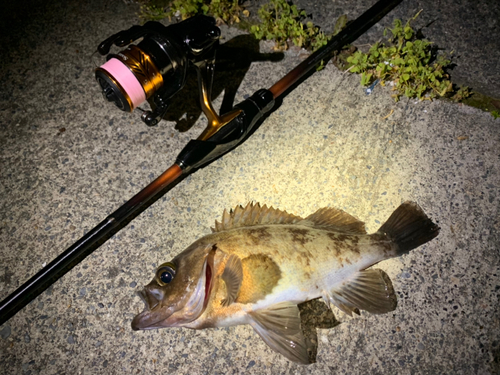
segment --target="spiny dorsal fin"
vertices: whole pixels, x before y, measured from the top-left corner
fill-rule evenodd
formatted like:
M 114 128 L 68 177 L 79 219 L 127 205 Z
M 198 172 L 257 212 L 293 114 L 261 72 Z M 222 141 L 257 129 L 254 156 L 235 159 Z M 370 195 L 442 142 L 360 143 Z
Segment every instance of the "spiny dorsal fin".
M 318 210 L 303 220 L 296 224 L 305 225 L 318 228 L 351 234 L 366 234 L 365 224 L 351 215 L 339 209 L 326 207 Z
M 303 220 L 302 218 L 274 208 L 265 205 L 261 207 L 259 203 L 254 204 L 253 202 L 246 204 L 248 205 L 244 208 L 240 205 L 233 210 L 228 211 L 224 210 L 222 217 L 221 222 L 215 221 L 215 228 L 212 228 L 212 232 L 218 232 L 231 229 L 258 225 L 279 224 L 293 224 Z
M 326 302 L 334 305 L 347 314 L 351 316 L 353 312 L 359 314 L 359 309 L 367 311 L 374 314 L 380 314 L 392 311 L 396 308 L 397 300 L 390 278 L 385 272 L 379 269 L 362 270 L 355 274 L 351 279 L 346 281 L 338 287 L 326 292 L 322 297 Z

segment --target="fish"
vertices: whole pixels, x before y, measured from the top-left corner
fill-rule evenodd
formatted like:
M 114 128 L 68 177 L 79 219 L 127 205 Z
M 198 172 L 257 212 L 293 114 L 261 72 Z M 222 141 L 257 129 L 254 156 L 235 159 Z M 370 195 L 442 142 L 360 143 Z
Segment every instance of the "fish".
M 310 364 L 307 344 L 302 331 L 298 304 L 321 297 L 330 308 L 336 307 L 350 316 L 363 310 L 377 315 L 396 310 L 397 299 L 390 277 L 383 270 L 368 268 L 381 261 L 403 255 L 437 237 L 440 229 L 416 203 L 407 201 L 400 205 L 375 233 L 367 234 L 364 223 L 342 210 L 329 207 L 323 208 L 304 218 L 270 207 L 252 202 L 229 211 L 224 210 L 221 221 L 216 221 L 212 233 L 200 238 L 171 260 L 158 266 L 151 282 L 138 293 L 144 303 L 144 310 L 133 318 L 131 325 L 133 330 L 145 330 L 173 327 L 201 329 L 249 324 L 268 346 L 292 361 L 302 364 Z

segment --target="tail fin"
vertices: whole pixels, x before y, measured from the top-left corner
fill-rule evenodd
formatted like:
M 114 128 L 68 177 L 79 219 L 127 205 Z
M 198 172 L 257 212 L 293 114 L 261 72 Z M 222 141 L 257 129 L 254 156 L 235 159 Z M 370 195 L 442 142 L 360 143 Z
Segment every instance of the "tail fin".
M 421 208 L 415 202 L 405 202 L 398 207 L 384 224 L 380 227 L 379 232 L 385 233 L 398 247 L 397 254 L 402 255 L 407 253 L 411 250 L 435 238 L 439 233 L 440 228 L 428 218 Z

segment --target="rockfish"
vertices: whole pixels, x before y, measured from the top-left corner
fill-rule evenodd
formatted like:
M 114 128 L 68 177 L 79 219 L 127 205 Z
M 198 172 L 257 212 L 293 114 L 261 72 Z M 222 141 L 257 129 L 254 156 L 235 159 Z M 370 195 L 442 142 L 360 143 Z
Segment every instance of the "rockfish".
M 152 281 L 139 293 L 145 304 L 145 310 L 133 319 L 132 327 L 135 331 L 168 327 L 183 327 L 198 329 L 250 324 L 261 338 L 273 349 L 293 361 L 305 364 L 309 363 L 306 343 L 301 328 L 300 314 L 297 304 L 321 297 L 330 307 L 334 305 L 349 315 L 363 310 L 377 314 L 393 311 L 397 304 L 397 298 L 388 275 L 380 269 L 366 269 L 378 262 L 405 254 L 437 236 L 440 228 L 431 221 L 416 203 L 407 202 L 398 207 L 377 232 L 367 235 L 363 222 L 341 210 L 330 208 L 322 208 L 304 219 L 270 207 L 251 204 L 224 212 L 220 223 L 216 221 L 211 234 L 202 237 L 170 261 L 159 266 Z

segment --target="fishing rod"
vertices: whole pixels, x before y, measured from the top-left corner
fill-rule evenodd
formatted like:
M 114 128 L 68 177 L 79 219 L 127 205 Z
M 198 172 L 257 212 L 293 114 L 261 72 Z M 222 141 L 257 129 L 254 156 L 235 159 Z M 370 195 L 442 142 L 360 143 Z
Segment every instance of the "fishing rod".
M 311 55 L 268 89 L 261 89 L 222 116 L 216 113 L 211 102 L 211 95 L 216 49 L 219 43 L 220 31 L 212 17 L 200 15 L 166 27 L 159 23 L 151 21 L 141 26 L 134 26 L 111 36 L 99 45 L 98 52 L 102 55 L 107 55 L 107 62 L 96 70 L 96 79 L 101 87 L 105 99 L 115 104 L 119 109 L 130 112 L 147 100 L 151 106 L 151 110 L 143 111 L 140 119 L 148 125 L 156 125 L 168 111 L 171 98 L 185 85 L 188 67 L 194 66 L 197 72 L 201 107 L 208 121 L 207 127 L 196 140 L 190 140 L 170 167 L 157 178 L 120 207 L 7 297 L 0 304 L 0 325 L 4 323 L 94 251 L 114 234 L 189 174 L 205 166 L 242 143 L 271 111 L 276 101 L 282 99 L 293 86 L 316 69 L 319 64 L 330 59 L 336 51 L 355 40 L 399 4 L 403 0 L 380 0 L 335 36 L 323 47 Z M 112 45 L 128 48 L 116 54 L 109 54 Z M 130 44 L 142 38 L 141 42 L 136 45 Z

